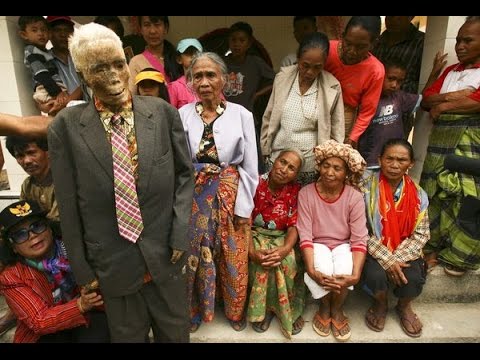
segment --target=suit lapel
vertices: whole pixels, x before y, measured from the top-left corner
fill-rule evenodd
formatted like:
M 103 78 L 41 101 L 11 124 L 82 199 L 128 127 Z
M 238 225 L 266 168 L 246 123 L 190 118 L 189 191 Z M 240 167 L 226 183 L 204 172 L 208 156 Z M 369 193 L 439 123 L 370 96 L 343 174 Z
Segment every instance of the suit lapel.
M 113 181 L 113 168 L 111 146 L 107 140 L 106 133 L 98 114 L 94 107 L 93 101 L 92 101 L 82 114 L 80 120 L 81 127 L 80 134 L 88 146 L 101 167 Z
M 135 113 L 135 129 L 138 153 L 138 173 L 139 177 L 137 190 L 140 201 L 143 196 L 144 190 L 148 187 L 149 178 L 151 174 L 153 163 L 155 144 L 155 124 L 152 119 L 153 115 L 151 111 L 146 106 L 143 101 L 134 96 L 133 99 L 133 106 Z

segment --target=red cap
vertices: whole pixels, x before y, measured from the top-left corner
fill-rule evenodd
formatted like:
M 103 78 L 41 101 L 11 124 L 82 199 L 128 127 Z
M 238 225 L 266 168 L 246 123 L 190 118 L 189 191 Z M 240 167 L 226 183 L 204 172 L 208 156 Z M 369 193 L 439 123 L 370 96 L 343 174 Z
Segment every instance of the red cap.
M 46 20 L 47 20 L 48 23 L 52 23 L 56 21 L 60 21 L 60 20 L 68 22 L 74 25 L 74 22 L 72 21 L 70 16 L 47 16 Z

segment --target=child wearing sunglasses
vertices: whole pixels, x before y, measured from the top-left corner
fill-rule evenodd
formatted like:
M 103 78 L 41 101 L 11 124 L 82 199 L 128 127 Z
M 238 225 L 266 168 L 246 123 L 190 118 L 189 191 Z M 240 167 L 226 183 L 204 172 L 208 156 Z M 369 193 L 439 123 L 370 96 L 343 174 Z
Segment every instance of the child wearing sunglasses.
M 97 308 L 103 304 L 102 295 L 78 287 L 74 278 L 63 242 L 59 238 L 55 238 L 45 213 L 36 202 L 23 200 L 11 204 L 0 212 L 0 223 L 3 241 L 0 251 L 2 263 L 7 265 L 0 275 L 0 291 L 17 318 L 17 326 L 13 342 L 17 343 L 28 342 L 109 342 L 109 334 L 105 314 Z

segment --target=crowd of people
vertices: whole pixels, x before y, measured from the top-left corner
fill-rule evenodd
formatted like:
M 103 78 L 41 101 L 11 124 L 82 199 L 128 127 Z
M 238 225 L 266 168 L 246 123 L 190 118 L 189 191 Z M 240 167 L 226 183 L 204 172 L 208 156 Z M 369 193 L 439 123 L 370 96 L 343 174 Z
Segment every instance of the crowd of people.
M 467 17 L 458 34 L 455 50 L 459 61 L 440 74 L 446 56 L 438 53 L 423 94 L 417 94 L 422 35 L 411 24 L 412 17 L 386 17 L 387 29 L 380 37 L 380 16 L 352 16 L 339 40 L 316 31 L 315 17 L 295 17 L 293 24 L 299 47 L 293 59 L 289 54 L 277 75 L 264 60 L 248 52 L 254 40 L 252 27 L 243 21 L 232 25 L 227 36 L 231 53 L 227 56 L 208 51 L 196 38 L 185 38 L 175 46 L 166 39 L 170 26 L 168 16 L 140 16 L 135 18 L 145 47 L 135 55 L 121 42 L 125 32 L 115 17 L 101 17 L 74 30 L 70 17 L 20 16 L 20 34 L 25 43 L 25 65 L 31 70 L 34 99 L 45 116 L 18 117 L 0 113 L 0 135 L 8 135 L 5 147 L 29 176 L 22 185 L 20 199 L 1 210 L 0 291 L 10 308 L 0 322 L 0 333 L 16 325 L 14 342 L 149 342 L 150 331 L 155 342 L 188 342 L 192 333 L 213 320 L 220 308 L 234 331 L 243 331 L 249 322 L 258 334 L 267 331 L 275 317 L 288 340 L 301 332 L 308 320 L 318 335 L 348 342 L 353 330 L 344 308 L 349 291 L 361 287 L 373 300 L 365 315 L 366 326 L 377 333 L 385 328 L 390 288 L 398 299 L 395 310 L 404 333 L 413 338 L 421 336 L 423 326 L 411 303 L 421 294 L 429 270 L 441 261 L 449 275 L 458 276 L 480 267 L 480 245 L 476 234 L 456 220 L 480 203 L 478 177 L 445 169 L 444 158 L 448 153 L 478 159 L 480 96 L 480 17 Z M 430 111 L 434 126 L 420 186 L 407 174 L 416 161 L 408 138 L 413 114 L 419 106 Z M 262 119 L 255 119 L 252 110 L 256 98 L 272 92 Z M 312 319 L 304 319 L 305 304 L 311 296 L 319 307 Z M 44 49 L 49 38 L 55 47 Z

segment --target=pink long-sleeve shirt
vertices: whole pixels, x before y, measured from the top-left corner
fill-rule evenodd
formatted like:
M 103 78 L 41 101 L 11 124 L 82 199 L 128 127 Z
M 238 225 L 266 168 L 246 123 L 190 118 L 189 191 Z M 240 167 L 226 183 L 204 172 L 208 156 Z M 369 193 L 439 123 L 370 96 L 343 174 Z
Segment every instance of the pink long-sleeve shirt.
M 321 243 L 332 249 L 339 245 L 350 242 L 352 252 L 357 251 L 366 253 L 366 248 L 368 237 L 368 233 L 366 223 L 365 206 L 362 194 L 349 185 L 345 185 L 343 192 L 337 200 L 333 202 L 328 202 L 321 198 L 317 191 L 314 182 L 302 188 L 299 193 L 298 202 L 298 209 L 297 228 L 300 240 L 300 248 L 313 247 L 313 243 Z

